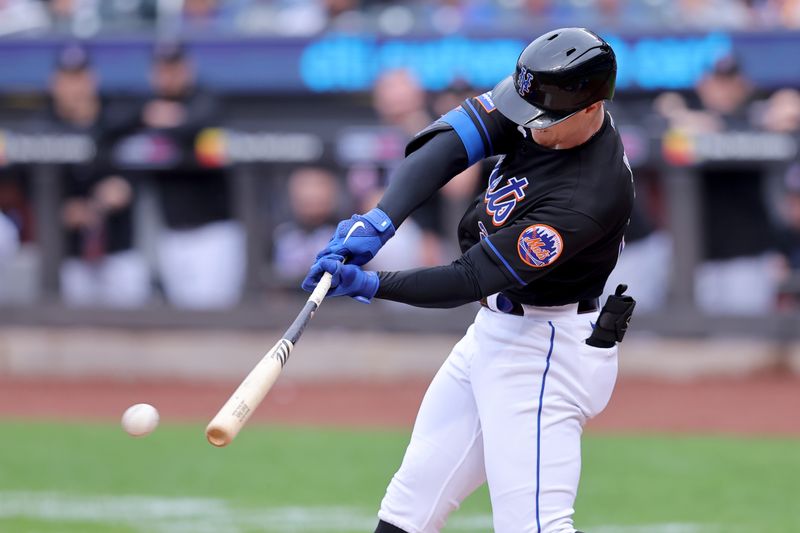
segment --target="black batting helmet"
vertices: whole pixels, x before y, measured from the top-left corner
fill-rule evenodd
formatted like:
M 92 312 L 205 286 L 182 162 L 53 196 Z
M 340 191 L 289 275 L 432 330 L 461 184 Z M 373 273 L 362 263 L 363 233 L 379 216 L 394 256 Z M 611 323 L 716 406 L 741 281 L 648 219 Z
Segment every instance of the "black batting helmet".
M 562 28 L 547 33 L 536 39 L 523 50 L 518 59 L 515 73 L 497 84 L 492 92 L 492 99 L 501 113 L 517 124 L 537 129 L 545 128 L 562 121 L 595 102 L 613 97 L 617 70 L 615 54 L 607 42 L 591 31 L 581 28 Z

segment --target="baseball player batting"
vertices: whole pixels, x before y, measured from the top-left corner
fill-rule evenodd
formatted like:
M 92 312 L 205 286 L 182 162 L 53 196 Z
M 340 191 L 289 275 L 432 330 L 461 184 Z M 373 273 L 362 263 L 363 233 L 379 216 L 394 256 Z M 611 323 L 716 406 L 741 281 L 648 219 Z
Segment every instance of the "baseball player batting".
M 332 273 L 331 295 L 347 295 L 364 301 L 379 298 L 425 307 L 447 308 L 478 301 L 484 306 L 436 375 L 423 399 L 404 459 L 382 499 L 376 533 L 428 533 L 441 531 L 450 512 L 477 487 L 488 481 L 495 533 L 574 533 L 573 512 L 581 466 L 580 439 L 585 422 L 603 410 L 609 400 L 617 374 L 617 342 L 621 341 L 635 304 L 621 285 L 600 310 L 598 299 L 617 259 L 634 199 L 632 174 L 617 130 L 603 103 L 615 94 L 616 56 L 606 41 L 586 29 L 566 28 L 548 32 L 528 45 L 518 58 L 516 71 L 485 94 L 468 99 L 415 136 L 378 207 L 341 222 L 327 247 L 321 251 L 302 286 L 311 291 L 324 272 Z M 362 269 L 413 210 L 451 178 L 483 158 L 500 155 L 485 190 L 469 207 L 457 229 L 463 255 L 450 265 L 396 272 L 369 272 Z

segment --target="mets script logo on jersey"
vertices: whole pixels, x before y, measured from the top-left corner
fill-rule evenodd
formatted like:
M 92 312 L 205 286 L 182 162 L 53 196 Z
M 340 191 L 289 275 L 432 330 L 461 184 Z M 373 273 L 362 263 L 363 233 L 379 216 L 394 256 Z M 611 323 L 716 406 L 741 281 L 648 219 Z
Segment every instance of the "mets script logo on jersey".
M 486 205 L 486 212 L 492 216 L 492 223 L 496 226 L 501 226 L 508 220 L 517 203 L 525 198 L 525 189 L 529 184 L 527 178 L 522 178 L 512 177 L 502 187 L 496 188 L 503 177 L 499 172 L 496 166 L 489 178 L 489 185 L 485 194 L 484 201 Z
M 479 95 L 476 99 L 481 105 L 487 113 L 491 113 L 491 112 L 495 111 L 496 107 L 491 97 L 491 91 Z
M 523 262 L 532 267 L 539 268 L 547 266 L 553 263 L 560 255 L 563 249 L 563 241 L 559 233 L 553 228 L 547 225 L 540 224 L 536 224 L 526 228 L 520 235 L 518 241 L 518 253 Z
M 531 85 L 533 78 L 533 74 L 527 71 L 527 67 L 522 67 L 519 73 L 517 81 L 518 93 L 522 96 L 524 96 L 531 91 Z

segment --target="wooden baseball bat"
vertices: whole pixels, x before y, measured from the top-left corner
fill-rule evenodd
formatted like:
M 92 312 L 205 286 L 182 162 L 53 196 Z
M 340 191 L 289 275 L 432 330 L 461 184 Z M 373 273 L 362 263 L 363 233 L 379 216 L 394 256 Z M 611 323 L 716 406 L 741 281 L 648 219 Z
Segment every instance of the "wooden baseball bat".
M 206 429 L 206 436 L 210 444 L 219 447 L 227 446 L 236 436 L 277 380 L 291 352 L 330 288 L 331 274 L 325 272 L 301 311 L 279 341 L 259 361 L 208 425 Z

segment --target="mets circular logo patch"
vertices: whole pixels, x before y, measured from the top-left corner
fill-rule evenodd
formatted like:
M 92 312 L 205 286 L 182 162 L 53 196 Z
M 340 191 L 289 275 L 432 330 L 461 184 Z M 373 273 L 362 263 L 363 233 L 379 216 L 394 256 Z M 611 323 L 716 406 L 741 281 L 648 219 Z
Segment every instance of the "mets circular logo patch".
M 560 255 L 563 249 L 563 240 L 559 233 L 553 228 L 547 225 L 540 224 L 536 224 L 526 228 L 519 236 L 517 248 L 519 256 L 523 262 L 532 267 L 539 268 L 547 266 L 553 263 Z

